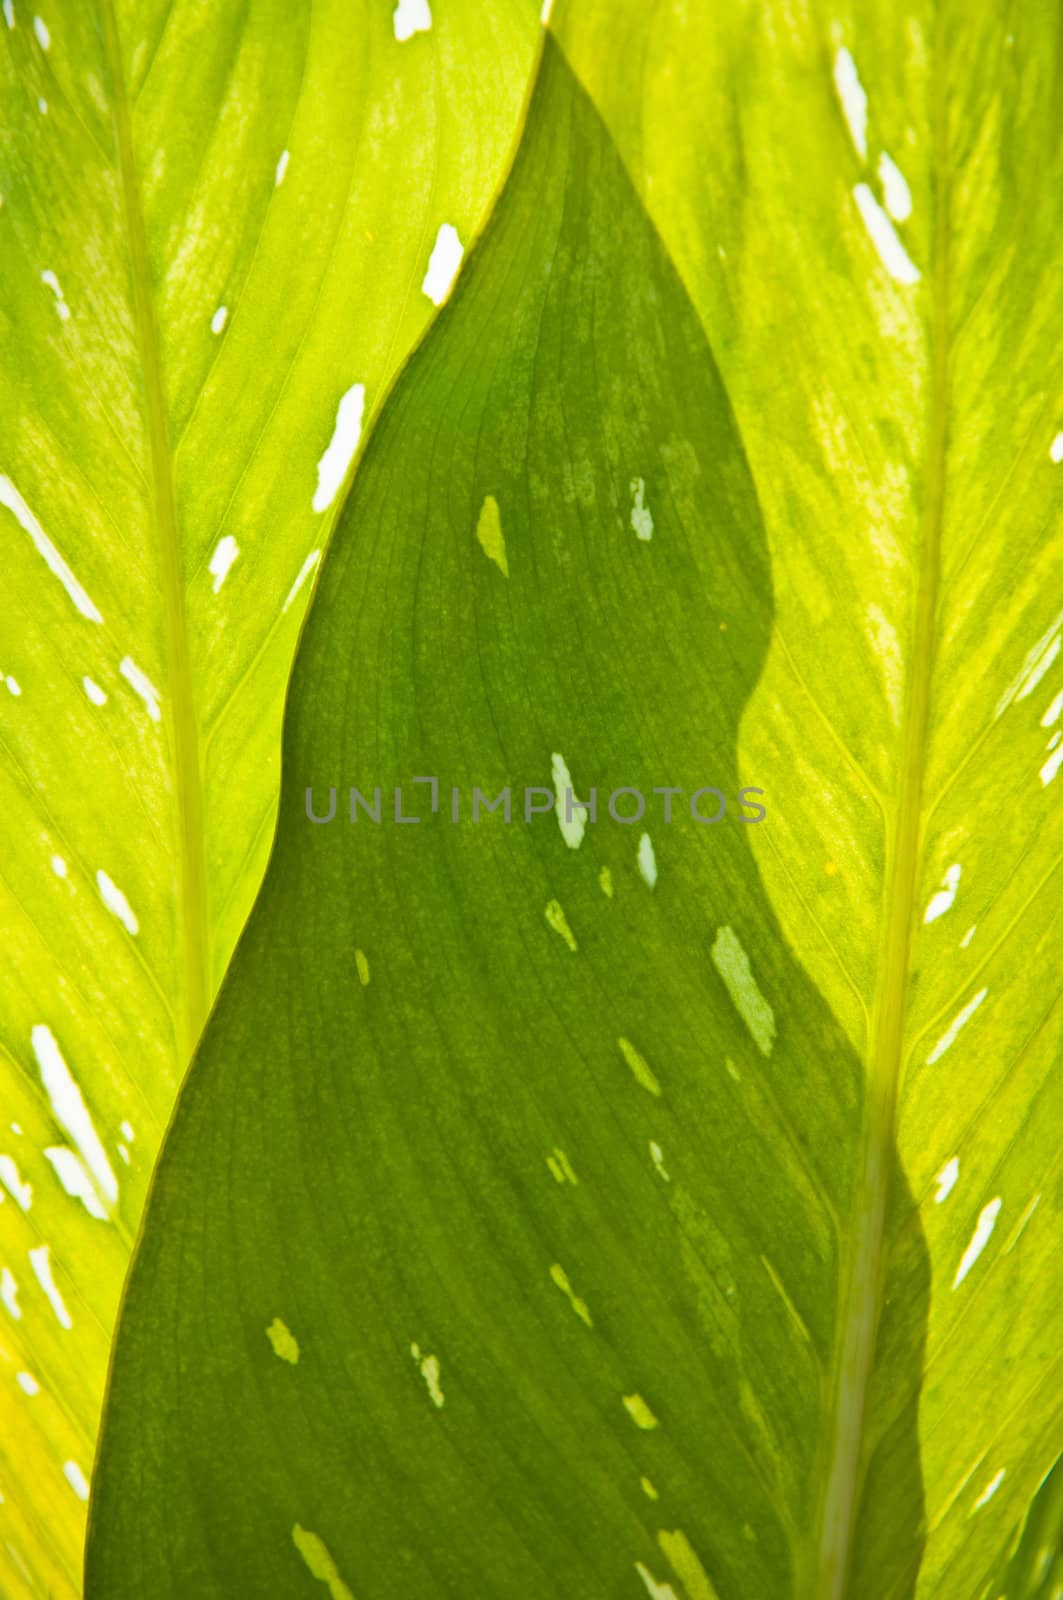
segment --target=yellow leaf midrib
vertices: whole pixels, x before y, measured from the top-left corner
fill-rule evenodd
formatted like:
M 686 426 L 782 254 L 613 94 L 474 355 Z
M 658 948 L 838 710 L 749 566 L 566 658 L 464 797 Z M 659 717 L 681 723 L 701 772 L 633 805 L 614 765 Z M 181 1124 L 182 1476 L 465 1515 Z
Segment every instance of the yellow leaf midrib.
M 113 0 L 100 0 L 100 15 L 109 78 L 110 98 L 149 444 L 153 522 L 158 544 L 166 661 L 163 715 L 168 720 L 172 744 L 176 837 L 177 992 L 173 1006 L 178 1070 L 182 1070 L 194 1050 L 211 1000 L 210 945 L 202 773 L 185 601 L 185 576 L 153 290 L 122 50 Z
M 816 1600 L 842 1600 L 850 1595 L 849 1575 L 862 1479 L 867 1397 L 872 1374 L 883 1289 L 883 1249 L 888 1185 L 894 1164 L 898 1098 L 903 1075 L 905 1024 L 924 830 L 924 799 L 936 646 L 950 407 L 949 290 L 948 109 L 939 11 L 931 108 L 933 198 L 932 271 L 929 276 L 930 374 L 926 431 L 927 449 L 911 659 L 902 731 L 899 800 L 887 839 L 882 938 L 869 1036 L 867 1092 L 861 1174 L 850 1251 L 842 1277 L 837 1323 L 839 1357 L 835 1375 L 829 1459 L 821 1508 L 813 1594 Z

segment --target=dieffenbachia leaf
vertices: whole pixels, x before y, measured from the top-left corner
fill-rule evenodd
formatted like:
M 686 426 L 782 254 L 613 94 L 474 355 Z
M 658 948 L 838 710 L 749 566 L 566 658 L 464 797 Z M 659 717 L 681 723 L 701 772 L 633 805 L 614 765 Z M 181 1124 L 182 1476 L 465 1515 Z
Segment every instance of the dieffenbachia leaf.
M 1054 535 L 1058 178 L 1053 30 L 1037 13 L 906 15 L 588 2 L 561 16 L 567 60 L 550 45 L 512 181 L 457 293 L 380 419 L 326 565 L 290 691 L 280 826 L 273 863 L 165 1148 L 120 1330 L 89 1545 L 88 1596 L 298 1594 L 401 1600 L 468 1592 L 524 1600 L 565 1593 L 679 1600 L 983 1600 L 996 1586 L 1035 1491 L 1057 1454 L 1059 932 L 1053 923 L 1063 550 Z M 692 791 L 766 789 L 764 823 L 694 821 Z M 525 791 L 570 788 L 599 812 L 524 816 Z M 615 821 L 606 800 L 622 787 L 652 797 L 645 819 Z M 511 791 L 513 813 L 471 811 L 472 790 Z
M 919 1596 L 976 1598 L 1062 1446 L 1059 1247 L 1063 923 L 1058 914 L 1063 778 L 1063 538 L 1063 362 L 1056 333 L 1063 320 L 1063 135 L 1055 96 L 1062 44 L 1053 12 L 1009 4 L 973 12 L 959 5 L 808 7 L 654 7 L 595 1 L 563 12 L 566 46 L 628 162 L 714 342 L 764 509 L 777 607 L 773 646 L 742 726 L 741 772 L 770 777 L 775 827 L 755 831 L 752 845 L 782 927 L 863 1060 L 872 1103 L 866 1123 L 868 1200 L 885 1207 L 880 1242 L 873 1210 L 849 1249 L 855 1280 L 838 1313 L 850 1317 L 867 1271 L 866 1315 L 837 1395 L 836 1520 L 824 1530 L 824 1551 L 854 1552 L 856 1594 L 892 1593 L 881 1570 L 907 1561 L 889 1491 L 893 1431 L 917 1418 L 926 1525 Z M 873 1162 L 893 1136 L 925 1229 L 932 1283 L 921 1384 L 904 1380 L 892 1355 L 892 1325 L 919 1314 L 905 1266 L 917 1222 L 907 1201 L 884 1192 Z M 603 52 L 621 35 L 626 47 L 611 76 Z M 674 135 L 675 106 L 683 106 L 685 138 Z
M 445 4 L 289 0 L 100 0 L 88 6 L 5 0 L 0 26 L 0 523 L 4 596 L 0 639 L 3 985 L 0 1013 L 0 1593 L 63 1596 L 78 1592 L 87 1486 L 115 1306 L 155 1152 L 193 1043 L 262 875 L 277 797 L 280 709 L 298 626 L 359 434 L 440 301 L 508 162 L 540 29 L 530 0 L 450 0 Z

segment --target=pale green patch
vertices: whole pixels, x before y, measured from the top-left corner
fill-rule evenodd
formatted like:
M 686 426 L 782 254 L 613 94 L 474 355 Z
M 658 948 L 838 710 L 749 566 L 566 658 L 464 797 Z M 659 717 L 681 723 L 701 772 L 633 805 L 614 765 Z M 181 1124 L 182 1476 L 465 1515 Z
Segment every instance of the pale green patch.
M 663 1150 L 657 1141 L 650 1141 L 649 1150 L 655 1169 L 664 1182 L 670 1182 L 670 1176 L 664 1162 Z
M 577 1316 L 589 1327 L 593 1327 L 593 1321 L 589 1310 L 585 1301 L 576 1295 L 566 1272 L 559 1264 L 555 1263 L 550 1268 L 550 1278 L 566 1297 Z
M 759 1050 L 766 1056 L 771 1054 L 776 1035 L 775 1013 L 759 988 L 753 975 L 748 955 L 730 926 L 719 927 L 711 952 L 713 963 L 723 980 L 733 1003 L 746 1024 Z
M 578 1179 L 565 1150 L 555 1146 L 554 1152 L 546 1157 L 547 1164 L 557 1183 L 577 1185 Z
M 652 1095 L 660 1097 L 663 1092 L 659 1081 L 645 1058 L 627 1038 L 619 1037 L 617 1043 L 622 1055 L 637 1082 Z
M 640 1485 L 645 1495 L 650 1499 L 656 1501 L 659 1497 L 659 1492 L 651 1480 L 645 1476 L 640 1477 Z
M 476 527 L 476 537 L 486 556 L 497 566 L 504 576 L 509 577 L 508 563 L 499 507 L 497 500 L 493 495 L 487 495 L 481 508 Z
M 359 947 L 355 952 L 355 960 L 359 981 L 363 987 L 368 987 L 370 980 L 370 968 L 367 956 Z
M 643 478 L 635 478 L 630 485 L 633 502 L 630 518 L 630 525 L 639 540 L 646 542 L 652 539 L 654 528 L 653 518 L 645 500 L 645 484 Z
M 304 1529 L 297 1523 L 292 1528 L 292 1539 L 312 1576 L 327 1586 L 332 1600 L 354 1600 L 354 1594 L 343 1580 L 325 1543 L 317 1534 Z
M 661 1530 L 658 1535 L 658 1542 L 684 1589 L 688 1600 L 720 1600 L 716 1590 L 685 1533 L 681 1528 L 670 1531 Z
M 299 1360 L 300 1350 L 298 1342 L 282 1319 L 276 1316 L 265 1331 L 275 1354 L 284 1361 L 296 1366 Z
M 637 1393 L 621 1397 L 624 1407 L 637 1427 L 644 1431 L 650 1431 L 656 1429 L 659 1425 L 658 1419 L 641 1394 Z
M 882 673 L 887 702 L 893 722 L 899 725 L 904 684 L 904 659 L 900 641 L 895 628 L 881 607 L 873 601 L 867 604 L 867 615 L 872 640 Z
M 441 1385 L 441 1366 L 438 1357 L 433 1354 L 422 1355 L 420 1347 L 416 1342 L 410 1346 L 411 1355 L 418 1366 L 433 1405 L 440 1409 L 444 1406 L 445 1398 Z
M 643 1562 L 636 1562 L 635 1567 L 646 1589 L 652 1600 L 678 1600 L 675 1591 L 670 1584 L 665 1581 L 657 1581 Z
M 599 872 L 599 886 L 606 897 L 612 899 L 614 891 L 611 870 L 604 865 Z
M 548 925 L 561 937 L 572 952 L 576 952 L 578 948 L 576 939 L 568 922 L 564 911 L 559 901 L 554 899 L 547 904 L 544 914 Z
M 583 839 L 587 825 L 588 813 L 582 806 L 578 805 L 570 772 L 564 757 L 559 753 L 553 753 L 551 774 L 555 792 L 555 811 L 562 836 L 570 849 L 578 849 Z

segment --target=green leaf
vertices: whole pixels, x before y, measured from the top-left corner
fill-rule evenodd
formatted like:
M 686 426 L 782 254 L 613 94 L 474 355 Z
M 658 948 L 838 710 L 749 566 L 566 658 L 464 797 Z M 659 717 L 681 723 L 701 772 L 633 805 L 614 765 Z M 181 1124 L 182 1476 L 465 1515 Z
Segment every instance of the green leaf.
M 153 1160 L 179 1081 L 264 870 L 276 806 L 281 702 L 313 571 L 329 533 L 359 419 L 367 426 L 435 306 L 422 286 L 442 227 L 469 245 L 508 158 L 540 29 L 530 0 L 448 0 L 427 29 L 410 34 L 388 2 L 102 0 L 88 7 L 7 0 L 0 26 L 0 514 L 5 599 L 0 638 L 5 986 L 0 1004 L 0 1272 L 0 1593 L 60 1596 L 78 1592 L 86 1492 L 116 1303 Z
M 999 1586 L 1001 1600 L 1053 1600 L 1063 1579 L 1063 1470 L 1058 1461 L 1033 1500 L 1028 1516 L 1018 1531 L 1017 1541 Z
M 1054 533 L 1058 176 L 1054 31 L 1035 13 L 929 17 L 606 4 L 573 8 L 545 62 L 513 178 L 455 296 L 379 421 L 325 568 L 290 690 L 281 819 L 272 865 L 164 1149 L 118 1339 L 87 1567 L 89 1596 L 321 1594 L 393 1600 L 467 1592 L 524 1600 L 564 1593 L 684 1600 L 969 1600 L 992 1596 L 1036 1489 L 1058 1455 L 1059 939 L 1051 894 L 1061 850 L 1054 754 L 1063 549 Z M 697 823 L 687 802 L 698 787 L 765 789 L 765 822 Z M 526 786 L 598 792 L 598 820 L 522 814 Z M 607 815 L 612 791 L 680 789 L 630 826 Z M 347 822 L 348 786 L 383 791 L 384 818 Z M 518 813 L 470 815 L 470 791 L 509 787 Z M 883 201 L 905 210 L 884 148 L 907 177 L 915 209 L 885 235 Z M 404 827 L 390 808 L 395 785 L 424 820 Z M 440 811 L 413 778 L 440 779 Z

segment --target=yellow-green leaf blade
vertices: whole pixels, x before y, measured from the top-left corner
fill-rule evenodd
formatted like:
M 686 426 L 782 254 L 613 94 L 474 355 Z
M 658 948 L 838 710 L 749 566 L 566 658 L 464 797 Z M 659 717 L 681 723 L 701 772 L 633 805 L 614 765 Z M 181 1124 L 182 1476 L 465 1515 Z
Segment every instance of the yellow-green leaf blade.
M 440 228 L 470 244 L 508 159 L 540 30 L 533 6 L 447 4 L 422 31 L 406 35 L 386 3 L 154 3 L 30 7 L 17 0 L 0 22 L 0 530 L 5 592 L 0 631 L 0 792 L 5 838 L 0 887 L 7 978 L 0 1003 L 0 1195 L 0 1589 L 15 1596 L 78 1593 L 87 1486 L 117 1299 L 155 1153 L 189 1054 L 262 876 L 277 799 L 280 709 L 296 636 L 354 446 L 445 290 L 438 276 L 424 287 Z

